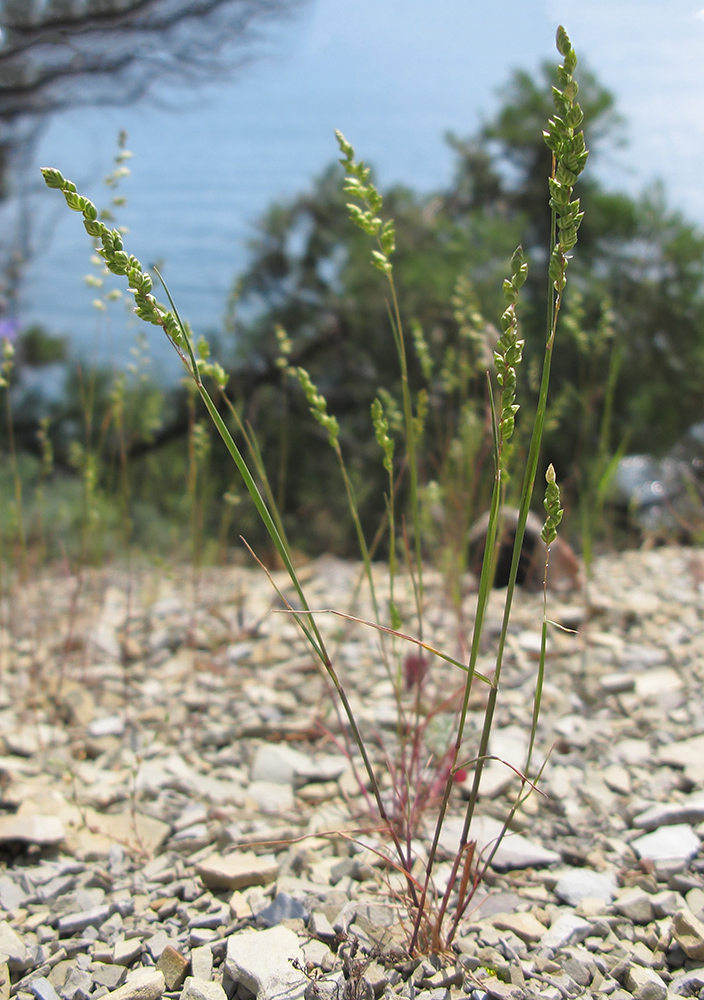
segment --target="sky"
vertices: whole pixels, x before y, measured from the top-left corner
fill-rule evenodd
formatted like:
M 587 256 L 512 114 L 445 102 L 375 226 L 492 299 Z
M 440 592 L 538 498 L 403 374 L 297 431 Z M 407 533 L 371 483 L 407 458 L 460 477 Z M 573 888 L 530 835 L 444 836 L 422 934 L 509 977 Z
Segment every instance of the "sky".
M 381 185 L 399 181 L 427 191 L 442 187 L 451 177 L 452 157 L 443 137 L 448 130 L 468 136 L 499 106 L 496 92 L 516 66 L 534 71 L 545 58 L 556 63 L 555 32 L 558 22 L 566 26 L 578 55 L 616 95 L 627 144 L 589 165 L 610 186 L 636 191 L 660 177 L 671 203 L 704 227 L 704 195 L 699 166 L 704 148 L 704 8 L 684 0 L 392 0 L 305 0 L 293 16 L 269 29 L 253 63 L 234 77 L 192 92 L 159 90 L 132 108 L 71 110 L 55 117 L 40 142 L 36 165 L 57 166 L 100 204 L 102 176 L 110 169 L 117 131 L 125 127 L 133 154 L 132 176 L 123 188 L 129 200 L 123 221 L 130 227 L 129 248 L 142 260 L 161 259 L 180 306 L 198 331 L 218 326 L 235 273 L 244 267 L 255 222 L 273 200 L 295 196 L 336 156 L 333 129 L 340 128 L 365 160 L 375 165 Z M 74 338 L 76 345 L 94 343 L 95 320 L 82 279 L 90 252 L 80 224 L 38 180 L 32 202 L 36 252 L 26 285 L 22 313 Z M 120 364 L 121 344 L 103 335 L 99 355 Z M 155 348 L 167 365 L 164 345 Z

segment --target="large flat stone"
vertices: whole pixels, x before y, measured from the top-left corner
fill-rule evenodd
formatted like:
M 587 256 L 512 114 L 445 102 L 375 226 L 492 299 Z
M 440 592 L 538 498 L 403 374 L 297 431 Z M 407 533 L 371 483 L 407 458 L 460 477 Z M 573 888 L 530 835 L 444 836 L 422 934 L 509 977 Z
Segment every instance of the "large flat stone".
M 241 889 L 253 886 L 266 885 L 274 881 L 278 875 L 279 867 L 273 855 L 257 855 L 252 852 L 237 852 L 223 856 L 217 853 L 211 855 L 196 865 L 196 872 L 208 888 L 223 889 Z

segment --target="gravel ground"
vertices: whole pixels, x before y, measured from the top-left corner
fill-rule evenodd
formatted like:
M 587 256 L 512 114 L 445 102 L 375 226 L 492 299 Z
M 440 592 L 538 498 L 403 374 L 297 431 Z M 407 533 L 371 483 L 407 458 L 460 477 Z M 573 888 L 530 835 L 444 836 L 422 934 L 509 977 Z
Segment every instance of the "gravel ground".
M 3 600 L 0 630 L 0 854 L 0 999 L 95 1000 L 108 993 L 117 1000 L 277 1000 L 367 1000 L 384 996 L 428 1000 L 585 996 L 658 1000 L 669 995 L 704 997 L 704 680 L 704 556 L 694 549 L 666 548 L 599 558 L 587 601 L 578 593 L 550 600 L 550 642 L 536 760 L 549 756 L 539 787 L 516 815 L 447 952 L 419 959 L 402 955 L 409 927 L 400 877 L 379 857 L 390 849 L 372 818 L 324 679 L 263 574 L 256 569 L 104 571 L 64 578 L 49 574 Z M 509 639 L 488 765 L 471 836 L 485 853 L 512 805 L 525 755 L 537 666 L 542 596 L 520 593 Z M 319 622 L 379 770 L 389 809 L 399 782 L 397 707 L 376 631 L 321 613 Z M 433 657 L 422 682 L 423 763 L 446 748 L 462 679 L 460 670 Z M 446 601 L 440 579 L 428 572 L 424 639 L 463 660 L 476 598 L 469 592 L 459 615 Z M 370 615 L 368 595 L 351 602 L 360 567 L 326 557 L 303 568 L 312 606 Z M 471 775 L 455 783 L 434 881 L 441 892 L 460 833 Z M 471 699 L 463 756 L 475 754 L 487 688 L 478 682 Z M 504 594 L 493 595 L 479 670 L 490 674 Z M 417 818 L 415 849 L 423 857 L 431 830 L 432 806 Z M 408 681 L 424 674 L 416 648 L 398 646 Z M 443 772 L 440 764 L 410 774 L 415 791 Z M 405 630 L 413 631 L 411 596 L 398 584 Z M 417 691 L 409 690 L 402 705 L 411 711 Z

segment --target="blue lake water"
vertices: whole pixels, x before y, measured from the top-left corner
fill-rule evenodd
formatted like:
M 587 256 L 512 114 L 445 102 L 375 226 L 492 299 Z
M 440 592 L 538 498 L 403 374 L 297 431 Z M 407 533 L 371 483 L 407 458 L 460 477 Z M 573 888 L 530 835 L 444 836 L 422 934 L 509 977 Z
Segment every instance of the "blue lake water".
M 610 34 L 598 29 L 612 17 L 606 5 L 507 0 L 490 4 L 471 0 L 310 0 L 291 19 L 271 27 L 254 63 L 237 75 L 192 91 L 155 89 L 153 96 L 129 108 L 89 108 L 57 114 L 41 139 L 35 164 L 57 166 L 100 206 L 110 199 L 100 180 L 110 169 L 118 129 L 126 128 L 134 158 L 122 191 L 130 200 L 119 221 L 131 229 L 125 245 L 146 264 L 158 258 L 179 306 L 198 334 L 219 327 L 234 275 L 244 267 L 255 221 L 272 201 L 296 195 L 337 155 L 333 129 L 341 128 L 362 157 L 376 166 L 381 184 L 400 181 L 427 191 L 448 182 L 453 162 L 442 135 L 448 130 L 469 135 L 497 104 L 495 92 L 515 66 L 534 69 L 544 57 L 554 59 L 554 29 L 563 8 L 570 10 L 590 45 L 588 54 L 606 85 L 615 86 L 643 51 L 623 45 L 619 56 Z M 67 211 L 57 193 L 45 191 L 38 175 L 30 190 L 34 255 L 23 291 L 22 320 L 42 322 L 52 332 L 70 335 L 74 350 L 99 361 L 123 365 L 136 328 L 116 306 L 107 320 L 90 306 L 95 294 L 82 280 L 89 268 L 90 246 L 77 215 Z M 169 381 L 179 375 L 179 362 L 156 328 L 149 337 L 155 366 Z M 624 168 L 624 159 L 601 166 L 634 184 L 659 165 L 656 154 Z M 638 7 L 651 12 L 650 29 L 657 27 L 651 2 Z M 635 8 L 631 0 L 625 0 L 622 13 Z

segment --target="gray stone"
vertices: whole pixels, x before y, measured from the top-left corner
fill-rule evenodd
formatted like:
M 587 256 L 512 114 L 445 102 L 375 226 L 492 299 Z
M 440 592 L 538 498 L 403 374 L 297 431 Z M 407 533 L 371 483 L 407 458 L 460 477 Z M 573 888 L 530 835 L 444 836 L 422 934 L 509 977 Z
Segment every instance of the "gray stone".
M 153 936 L 145 941 L 147 951 L 151 954 L 155 961 L 159 958 L 166 947 L 172 943 L 170 936 L 163 929 L 159 929 Z
M 682 973 L 675 976 L 669 984 L 669 989 L 670 993 L 687 997 L 698 996 L 704 987 L 704 969 L 700 969 Z
M 264 744 L 258 750 L 252 768 L 250 777 L 253 782 L 258 781 L 280 784 L 292 784 L 298 768 L 308 768 L 308 759 L 300 752 L 284 744 Z
M 119 737 L 123 735 L 125 730 L 125 721 L 121 716 L 113 715 L 95 719 L 91 721 L 87 728 L 88 735 L 92 737 L 97 738 L 108 736 L 115 736 Z
M 246 789 L 246 800 L 253 802 L 258 810 L 267 815 L 274 815 L 292 810 L 294 805 L 294 795 L 292 785 L 267 781 L 252 781 Z
M 62 937 L 69 937 L 76 933 L 84 931 L 88 927 L 101 925 L 108 918 L 110 911 L 110 905 L 100 905 L 77 913 L 73 913 L 65 915 L 59 918 L 58 925 L 59 935 Z
M 662 763 L 684 768 L 694 761 L 701 761 L 704 757 L 704 734 L 689 739 L 664 745 L 657 749 L 657 759 Z
M 334 940 L 336 933 L 325 913 L 321 911 L 312 911 L 309 922 L 309 931 L 315 936 L 324 940 Z
M 208 888 L 223 889 L 243 889 L 252 886 L 267 885 L 275 880 L 278 874 L 279 867 L 273 855 L 257 855 L 252 852 L 239 852 L 223 856 L 216 853 L 210 855 L 196 865 L 197 873 Z
M 663 826 L 677 824 L 692 824 L 701 822 L 704 818 L 704 792 L 699 792 L 688 796 L 678 803 L 657 803 L 633 818 L 632 825 L 638 829 L 652 830 Z
M 547 928 L 535 916 L 528 912 L 519 912 L 515 913 L 498 914 L 491 918 L 492 925 L 501 930 L 509 930 L 526 943 L 530 944 L 540 941 Z
M 93 980 L 92 975 L 85 970 L 75 967 L 70 968 L 63 985 L 60 989 L 61 996 L 68 1000 L 74 1000 L 78 993 L 79 997 L 88 995 L 92 989 L 93 985 Z
M 308 919 L 308 910 L 300 900 L 294 898 L 285 892 L 278 892 L 271 904 L 258 912 L 256 919 L 257 924 L 267 927 L 272 927 L 287 919 L 301 919 L 305 921 Z
M 281 925 L 260 932 L 254 931 L 232 935 L 228 940 L 225 968 L 234 982 L 241 983 L 260 1000 L 266 1000 L 275 996 L 285 1000 L 295 1000 L 303 995 L 306 984 L 305 977 L 292 966 L 291 960 L 296 959 L 300 962 L 303 957 L 296 934 Z
M 654 914 L 657 919 L 673 915 L 678 910 L 685 906 L 685 901 L 682 895 L 678 892 L 667 889 L 652 895 L 650 899 Z
M 129 974 L 126 982 L 116 990 L 109 994 L 111 1000 L 159 1000 L 165 989 L 165 982 L 163 974 L 159 970 L 147 968 L 140 968 Z
M 192 974 L 194 979 L 209 981 L 212 977 L 213 965 L 213 953 L 211 947 L 207 945 L 196 947 L 192 949 L 191 956 L 191 962 Z
M 628 769 L 619 764 L 613 764 L 606 767 L 603 771 L 602 775 L 605 782 L 610 789 L 618 794 L 626 796 L 631 794 L 632 788 L 631 778 Z
M 635 1000 L 664 1000 L 667 996 L 667 987 L 658 973 L 651 969 L 638 965 L 632 964 L 626 976 L 625 984 Z
M 596 967 L 593 960 L 588 952 L 574 952 L 560 961 L 564 972 L 575 982 L 582 987 L 590 986 Z
M 199 979 L 195 977 L 187 977 L 180 996 L 180 1000 L 228 1000 L 225 991 L 220 983 Z
M 647 924 L 653 919 L 653 910 L 649 894 L 639 887 L 632 886 L 622 889 L 617 894 L 613 902 L 614 907 L 618 913 L 638 924 Z
M 581 918 L 570 912 L 566 912 L 557 918 L 541 938 L 540 943 L 540 948 L 558 949 L 570 943 L 584 940 L 591 933 L 591 926 L 590 922 Z
M 499 870 L 518 869 L 530 867 L 540 867 L 557 863 L 561 860 L 560 855 L 544 846 L 521 835 L 508 832 L 499 846 L 492 860 L 492 866 Z M 469 835 L 477 839 L 478 850 L 487 855 L 492 851 L 503 828 L 503 824 L 489 816 L 477 816 L 473 822 Z M 441 846 L 453 855 L 457 850 L 464 823 L 461 817 L 449 817 L 444 824 L 440 839 Z
M 622 672 L 617 672 L 604 675 L 600 678 L 600 685 L 606 694 L 618 694 L 631 691 L 635 688 L 635 678 L 632 673 Z
M 17 841 L 47 846 L 59 844 L 65 837 L 65 829 L 62 821 L 58 816 L 48 815 L 31 815 L 18 814 L 0 816 L 0 842 L 6 842 Z
M 126 966 L 129 965 L 142 954 L 143 948 L 143 943 L 141 937 L 138 937 L 126 940 L 119 940 L 115 942 L 113 949 L 112 960 L 114 964 Z
M 700 846 L 700 841 L 691 826 L 683 824 L 659 827 L 654 831 L 632 841 L 631 846 L 637 853 L 639 857 L 649 859 L 655 863 L 662 862 L 667 863 L 671 862 L 684 864 L 696 855 Z
M 700 961 L 704 960 L 704 922 L 700 920 L 685 907 L 675 913 L 672 919 L 672 926 L 673 936 L 688 958 Z
M 27 986 L 28 991 L 39 1000 L 61 1000 L 53 986 L 44 976 L 33 979 Z
M 7 921 L 0 921 L 0 955 L 6 956 L 7 963 L 11 971 L 21 971 L 28 967 L 32 963 L 28 950 L 20 938 Z
M 122 985 L 126 979 L 127 969 L 123 966 L 98 962 L 94 962 L 91 966 L 91 973 L 93 980 L 96 985 L 103 986 L 109 990 L 113 990 Z
M 6 911 L 13 910 L 21 906 L 27 897 L 27 893 L 22 890 L 15 880 L 7 876 L 0 876 L 0 907 Z
M 585 898 L 596 898 L 608 903 L 613 899 L 616 888 L 616 881 L 612 875 L 596 872 L 590 869 L 578 868 L 572 868 L 561 875 L 554 890 L 559 899 L 572 906 L 576 906 Z
M 189 920 L 189 928 L 206 928 L 215 929 L 228 922 L 230 915 L 230 910 L 228 906 L 223 906 L 215 910 L 210 910 L 205 913 L 194 917 Z

